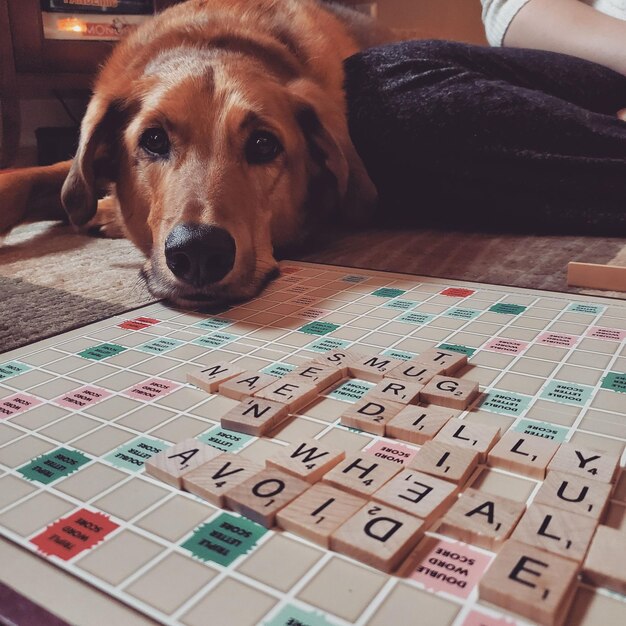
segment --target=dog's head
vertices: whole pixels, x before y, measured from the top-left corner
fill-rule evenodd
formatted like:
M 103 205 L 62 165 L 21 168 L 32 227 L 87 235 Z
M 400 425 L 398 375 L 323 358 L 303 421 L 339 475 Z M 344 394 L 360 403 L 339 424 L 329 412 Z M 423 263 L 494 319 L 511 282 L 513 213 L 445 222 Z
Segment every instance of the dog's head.
M 276 269 L 274 249 L 283 249 L 298 242 L 321 222 L 365 213 L 374 205 L 375 191 L 349 138 L 342 91 L 331 92 L 301 73 L 296 65 L 271 58 L 260 59 L 235 48 L 180 44 L 150 55 L 124 76 L 119 55 L 104 70 L 83 122 L 79 148 L 61 198 L 73 223 L 86 223 L 96 212 L 98 189 L 113 183 L 131 240 L 148 256 L 144 273 L 152 293 L 186 306 L 227 302 L 254 296 Z

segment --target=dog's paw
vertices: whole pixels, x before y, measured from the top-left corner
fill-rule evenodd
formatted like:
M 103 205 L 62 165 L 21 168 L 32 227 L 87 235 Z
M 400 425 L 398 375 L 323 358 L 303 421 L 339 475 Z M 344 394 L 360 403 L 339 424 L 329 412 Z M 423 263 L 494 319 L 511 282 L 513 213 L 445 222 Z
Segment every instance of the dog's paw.
M 116 198 L 111 195 L 99 200 L 97 211 L 94 218 L 79 228 L 79 232 L 94 236 L 102 237 L 112 239 L 124 238 L 127 236 L 121 212 Z
M 625 121 L 626 123 L 626 108 L 622 109 L 617 112 L 617 117 L 623 121 Z
M 0 203 L 2 206 L 0 213 L 0 236 L 3 237 L 9 233 L 13 227 L 23 221 L 26 215 L 28 202 L 31 190 L 31 183 L 27 177 L 23 176 L 19 170 L 14 170 L 0 173 Z

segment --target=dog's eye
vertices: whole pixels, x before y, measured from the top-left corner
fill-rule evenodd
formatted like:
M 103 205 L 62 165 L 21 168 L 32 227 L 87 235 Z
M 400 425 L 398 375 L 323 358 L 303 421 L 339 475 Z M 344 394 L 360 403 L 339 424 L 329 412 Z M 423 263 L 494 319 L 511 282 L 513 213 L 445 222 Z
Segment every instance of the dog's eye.
M 160 128 L 149 128 L 142 133 L 139 143 L 140 147 L 151 155 L 156 156 L 164 156 L 168 154 L 170 147 L 169 139 L 165 131 Z
M 272 133 L 265 131 L 257 131 L 250 136 L 246 145 L 246 159 L 251 164 L 264 164 L 272 161 L 282 152 L 283 148 L 277 137 Z

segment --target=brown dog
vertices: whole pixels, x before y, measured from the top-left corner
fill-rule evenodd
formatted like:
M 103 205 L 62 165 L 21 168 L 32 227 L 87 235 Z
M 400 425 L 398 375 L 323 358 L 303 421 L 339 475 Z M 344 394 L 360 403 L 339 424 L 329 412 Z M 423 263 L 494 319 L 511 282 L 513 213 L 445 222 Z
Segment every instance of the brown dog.
M 144 274 L 152 294 L 186 305 L 233 301 L 254 296 L 276 269 L 274 251 L 301 241 L 312 228 L 330 218 L 361 219 L 371 211 L 377 195 L 348 136 L 343 87 L 342 60 L 364 47 L 390 40 L 389 34 L 373 26 L 369 19 L 344 8 L 308 0 L 191 0 L 167 10 L 137 29 L 116 47 L 98 77 L 81 129 L 80 145 L 74 161 L 49 167 L 19 170 L 0 176 L 0 197 L 5 208 L 0 220 L 0 232 L 6 232 L 20 220 L 59 217 L 58 193 L 73 225 L 82 225 L 94 219 L 102 190 L 109 189 L 119 204 L 126 234 L 147 256 Z

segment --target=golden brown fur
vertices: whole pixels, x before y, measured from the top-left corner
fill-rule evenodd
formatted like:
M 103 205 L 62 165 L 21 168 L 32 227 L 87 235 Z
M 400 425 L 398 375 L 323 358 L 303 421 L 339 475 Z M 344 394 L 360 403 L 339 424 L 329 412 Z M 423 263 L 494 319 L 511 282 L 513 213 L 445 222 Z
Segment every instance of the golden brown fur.
M 30 201 L 43 187 L 54 194 L 64 181 L 61 199 L 71 221 L 77 225 L 104 221 L 95 215 L 102 189 L 109 189 L 118 201 L 127 235 L 146 255 L 145 275 L 152 293 L 182 304 L 233 300 L 254 296 L 275 268 L 274 251 L 300 241 L 317 222 L 342 215 L 349 218 L 368 214 L 375 201 L 375 191 L 348 136 L 344 99 L 342 61 L 365 45 L 382 41 L 376 33 L 368 42 L 358 41 L 359 34 L 373 36 L 370 27 L 341 10 L 334 11 L 312 0 L 191 0 L 166 11 L 143 25 L 118 45 L 100 73 L 81 130 L 80 146 L 73 162 L 0 175 L 0 193 L 4 207 L 14 207 L 0 217 L 0 233 L 27 218 L 52 216 L 59 210 L 53 201 L 46 215 L 29 212 Z M 176 278 L 164 263 L 164 243 L 173 226 L 182 223 L 214 224 L 232 233 L 237 249 L 233 270 L 217 283 L 194 287 Z M 273 161 L 263 165 L 246 163 L 245 150 L 251 131 L 270 131 L 279 138 L 284 151 Z M 154 126 L 165 130 L 171 143 L 167 158 L 154 159 L 140 147 L 142 132 Z

